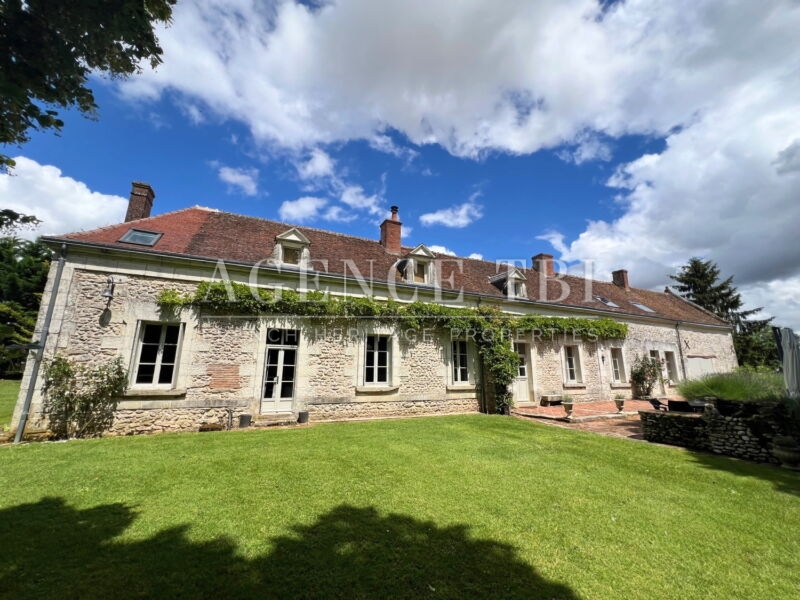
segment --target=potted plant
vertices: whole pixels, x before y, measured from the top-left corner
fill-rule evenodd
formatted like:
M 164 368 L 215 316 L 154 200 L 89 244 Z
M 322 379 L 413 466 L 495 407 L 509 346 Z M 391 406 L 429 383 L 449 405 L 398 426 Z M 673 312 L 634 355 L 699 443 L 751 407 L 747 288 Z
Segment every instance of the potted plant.
M 658 359 L 650 357 L 641 357 L 637 356 L 632 366 L 630 379 L 633 389 L 633 396 L 636 398 L 645 399 L 650 397 L 654 388 L 656 383 L 662 378 L 662 367 L 661 363 Z
M 567 419 L 571 419 L 573 411 L 574 403 L 574 399 L 569 395 L 563 395 L 562 400 L 562 405 L 565 411 Z
M 614 400 L 618 413 L 622 413 L 624 408 L 625 397 L 622 393 L 617 393 L 614 398 Z

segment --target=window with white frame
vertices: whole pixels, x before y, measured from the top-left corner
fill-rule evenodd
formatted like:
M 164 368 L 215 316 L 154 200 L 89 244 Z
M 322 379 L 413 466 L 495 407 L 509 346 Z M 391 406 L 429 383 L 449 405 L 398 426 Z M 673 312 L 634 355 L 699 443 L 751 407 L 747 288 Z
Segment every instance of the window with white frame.
M 178 323 L 142 323 L 139 332 L 134 381 L 134 385 L 171 387 L 175 381 L 182 326 Z
M 301 260 L 302 248 L 295 246 L 289 246 L 284 244 L 282 248 L 282 261 L 284 264 L 295 265 L 300 265 Z
M 365 351 L 364 383 L 368 385 L 388 385 L 390 381 L 390 370 L 391 340 L 389 336 L 385 335 L 368 335 L 366 338 Z
M 578 346 L 570 345 L 564 347 L 565 373 L 566 383 L 581 383 L 582 379 L 580 357 Z
M 621 348 L 611 348 L 610 353 L 611 358 L 612 374 L 613 381 L 616 383 L 623 383 L 626 381 L 624 360 L 622 350 Z
M 665 351 L 664 354 L 668 378 L 671 383 L 676 383 L 679 379 L 676 358 L 674 352 L 670 351 Z
M 453 340 L 451 349 L 452 355 L 452 377 L 454 383 L 469 383 L 468 349 L 466 340 Z
M 527 363 L 528 365 L 527 356 L 527 344 L 519 342 L 514 342 L 514 350 L 518 357 L 518 370 L 517 377 L 527 377 Z

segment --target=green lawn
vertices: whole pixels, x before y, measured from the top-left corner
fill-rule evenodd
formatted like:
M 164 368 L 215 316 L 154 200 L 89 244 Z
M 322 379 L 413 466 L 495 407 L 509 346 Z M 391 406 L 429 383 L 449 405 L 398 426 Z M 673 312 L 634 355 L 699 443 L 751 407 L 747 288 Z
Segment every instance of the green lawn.
M 10 425 L 14 408 L 19 390 L 20 382 L 11 380 L 0 380 L 0 432 L 6 426 Z
M 778 600 L 800 597 L 800 475 L 785 470 L 542 425 L 506 417 L 465 416 L 319 425 L 295 429 L 150 436 L 1 447 L 0 457 L 0 596 L 11 598 L 339 598 L 457 598 L 712 599 L 737 598 Z

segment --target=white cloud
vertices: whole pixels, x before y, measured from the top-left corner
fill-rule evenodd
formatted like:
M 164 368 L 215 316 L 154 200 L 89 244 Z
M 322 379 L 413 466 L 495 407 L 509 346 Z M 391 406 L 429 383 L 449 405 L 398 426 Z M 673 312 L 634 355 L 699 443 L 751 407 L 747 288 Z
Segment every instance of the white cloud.
M 424 226 L 439 225 L 455 228 L 463 228 L 469 225 L 483 216 L 483 208 L 471 200 L 462 204 L 430 213 L 426 213 L 420 216 L 419 220 Z
M 452 256 L 456 256 L 456 252 L 455 252 L 444 246 L 438 245 L 431 245 L 426 247 L 430 250 L 436 253 L 448 255 Z
M 340 201 L 352 209 L 363 210 L 373 215 L 382 215 L 385 211 L 381 206 L 383 200 L 381 194 L 367 194 L 360 185 L 347 185 L 341 190 Z
M 371 139 L 369 143 L 370 147 L 381 152 L 389 154 L 402 159 L 408 164 L 412 162 L 420 153 L 410 148 L 401 146 L 396 144 L 389 135 L 383 134 L 375 134 Z
M 258 179 L 259 171 L 255 168 L 234 168 L 213 163 L 212 162 L 212 166 L 217 169 L 219 179 L 228 184 L 230 190 L 237 189 L 242 193 L 249 196 L 255 196 L 258 192 Z
M 320 216 L 320 212 L 327 204 L 326 199 L 315 197 L 308 196 L 289 201 L 284 201 L 279 208 L 279 214 L 281 219 L 288 222 L 292 222 L 301 223 L 314 220 Z
M 89 189 L 84 183 L 63 175 L 61 170 L 54 166 L 41 164 L 29 158 L 19 156 L 14 158 L 16 165 L 11 174 L 0 174 L 0 206 L 25 214 L 33 214 L 43 222 L 34 230 L 21 230 L 18 235 L 31 239 L 39 235 L 64 234 L 123 222 L 129 199 L 114 195 L 103 194 Z
M 483 260 L 484 258 L 483 254 L 479 253 L 472 253 L 468 255 L 468 258 L 478 260 Z
M 330 206 L 325 212 L 323 216 L 324 220 L 328 221 L 346 223 L 354 220 L 358 217 L 356 214 L 348 212 L 340 206 Z
M 590 134 L 581 134 L 575 141 L 575 145 L 573 149 L 564 149 L 556 152 L 557 156 L 563 160 L 578 165 L 590 161 L 609 161 L 612 157 L 612 151 L 610 145 L 600 140 L 597 136 Z
M 303 180 L 311 180 L 335 176 L 334 168 L 335 164 L 332 158 L 324 150 L 317 148 L 313 148 L 307 160 L 302 161 L 295 164 L 299 177 Z

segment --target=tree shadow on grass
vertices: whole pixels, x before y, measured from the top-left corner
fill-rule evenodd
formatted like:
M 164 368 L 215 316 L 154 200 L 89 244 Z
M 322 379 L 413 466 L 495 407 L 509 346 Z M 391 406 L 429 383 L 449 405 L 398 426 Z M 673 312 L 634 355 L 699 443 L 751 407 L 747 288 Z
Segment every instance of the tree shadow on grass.
M 800 497 L 800 473 L 769 464 L 757 463 L 709 453 L 700 451 L 690 451 L 692 458 L 699 464 L 708 469 L 723 470 L 738 476 L 761 479 L 770 482 L 777 491 L 794 495 Z
M 68 598 L 120 600 L 126 598 L 373 598 L 480 598 L 573 599 L 578 597 L 567 587 L 544 579 L 517 557 L 513 547 L 494 541 L 471 538 L 467 526 L 440 527 L 402 515 L 381 516 L 375 509 L 343 505 L 335 508 L 310 525 L 295 526 L 291 535 L 275 538 L 270 553 L 250 560 L 239 556 L 233 542 L 224 538 L 198 543 L 187 539 L 187 526 L 167 529 L 139 542 L 114 541 L 137 517 L 131 508 L 117 503 L 76 511 L 61 499 L 47 498 L 33 504 L 20 505 L 0 511 L 0 596 L 12 598 Z M 253 526 L 243 518 L 242 527 Z

